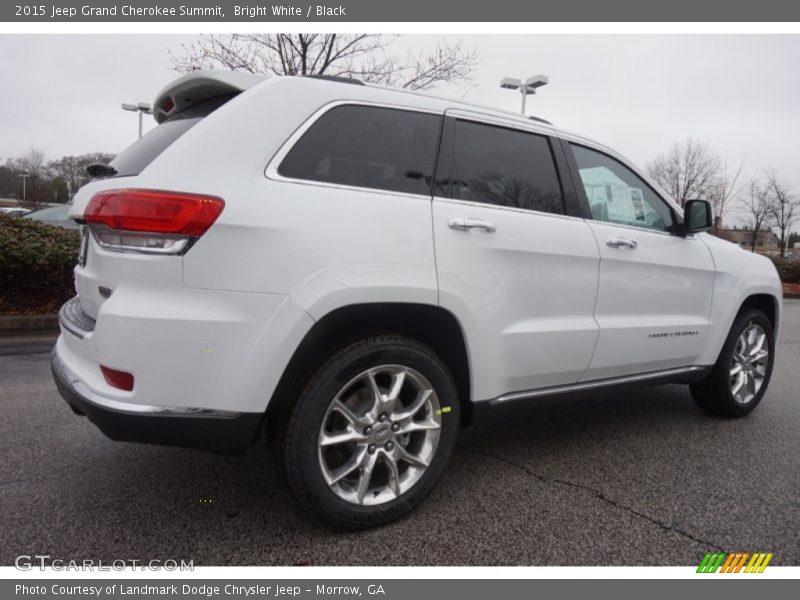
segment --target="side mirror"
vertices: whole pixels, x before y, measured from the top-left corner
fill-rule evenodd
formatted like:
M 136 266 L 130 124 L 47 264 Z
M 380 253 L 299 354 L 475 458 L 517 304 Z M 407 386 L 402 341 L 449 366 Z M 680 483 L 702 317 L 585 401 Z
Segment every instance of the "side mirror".
M 713 227 L 714 222 L 712 206 L 710 202 L 705 200 L 687 200 L 684 207 L 684 229 L 686 234 L 697 233 L 709 230 Z

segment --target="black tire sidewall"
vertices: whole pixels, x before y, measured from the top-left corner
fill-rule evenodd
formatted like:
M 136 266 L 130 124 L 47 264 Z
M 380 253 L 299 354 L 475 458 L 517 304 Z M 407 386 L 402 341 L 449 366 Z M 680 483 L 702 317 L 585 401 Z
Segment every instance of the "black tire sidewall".
M 300 396 L 287 426 L 285 453 L 286 467 L 291 489 L 303 505 L 328 523 L 349 528 L 360 528 L 384 524 L 401 517 L 415 508 L 427 497 L 440 478 L 454 446 L 458 434 L 460 414 L 458 397 L 453 378 L 440 358 L 429 348 L 413 340 L 399 336 L 371 336 L 355 342 L 333 354 L 311 379 Z M 395 500 L 377 506 L 359 506 L 339 498 L 324 481 L 318 459 L 318 436 L 322 422 L 332 398 L 352 379 L 369 368 L 385 364 L 397 364 L 409 367 L 421 373 L 431 384 L 436 393 L 441 407 L 450 406 L 450 412 L 442 415 L 442 425 L 436 452 L 427 470 L 414 486 Z

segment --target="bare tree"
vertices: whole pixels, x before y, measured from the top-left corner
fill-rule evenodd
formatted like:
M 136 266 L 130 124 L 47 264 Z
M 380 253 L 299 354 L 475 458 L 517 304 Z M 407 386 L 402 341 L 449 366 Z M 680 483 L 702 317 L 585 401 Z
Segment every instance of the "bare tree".
M 709 185 L 707 195 L 713 206 L 714 212 L 714 227 L 716 231 L 723 228 L 725 216 L 737 201 L 748 186 L 748 181 L 741 178 L 744 165 L 743 159 L 736 170 L 729 170 L 727 158 L 721 164 L 717 176 Z
M 673 199 L 683 207 L 687 199 L 698 199 L 707 198 L 710 194 L 712 186 L 719 176 L 721 162 L 719 158 L 706 143 L 695 141 L 690 138 L 681 143 L 675 142 L 669 150 L 657 156 L 647 166 L 647 172 L 663 190 L 672 195 Z
M 749 187 L 749 193 L 741 200 L 741 206 L 747 214 L 751 238 L 751 250 L 755 251 L 759 235 L 764 229 L 768 230 L 768 226 L 771 216 L 771 190 L 769 182 L 761 182 L 757 180 L 751 180 Z
M 794 221 L 798 216 L 798 202 L 791 194 L 788 185 L 779 179 L 774 171 L 767 172 L 767 180 L 770 191 L 770 213 L 774 225 L 779 231 L 780 253 L 781 258 L 784 258 L 786 253 L 786 243 Z
M 28 152 L 20 157 L 13 159 L 8 159 L 7 164 L 8 168 L 20 175 L 26 176 L 25 187 L 25 199 L 32 209 L 39 208 L 39 204 L 45 200 L 44 195 L 46 191 L 42 185 L 43 181 L 48 175 L 44 151 L 36 148 L 31 148 Z
M 441 83 L 468 81 L 480 57 L 476 50 L 465 50 L 459 42 L 452 44 L 437 42 L 432 50 L 406 54 L 403 58 L 391 52 L 391 46 L 397 36 L 369 34 L 332 34 L 260 34 L 204 35 L 196 42 L 182 45 L 179 54 L 170 53 L 173 68 L 181 72 L 215 68 L 275 75 L 325 75 L 356 78 L 367 82 L 400 87 L 411 90 L 428 90 Z
M 77 156 L 65 156 L 57 160 L 49 162 L 48 167 L 53 177 L 60 177 L 63 181 L 69 195 L 73 195 L 80 187 L 90 179 L 86 171 L 86 167 L 95 162 L 108 163 L 114 158 L 114 155 L 101 152 L 96 152 Z

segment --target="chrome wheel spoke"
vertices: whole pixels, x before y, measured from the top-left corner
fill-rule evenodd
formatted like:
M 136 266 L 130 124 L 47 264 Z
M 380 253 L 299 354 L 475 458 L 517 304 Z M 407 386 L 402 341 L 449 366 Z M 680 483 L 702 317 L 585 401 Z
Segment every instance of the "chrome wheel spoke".
M 389 405 L 387 408 L 393 410 L 405 383 L 406 375 L 406 370 L 401 370 L 393 375 L 391 384 L 388 392 L 386 396 L 385 403 Z
M 363 447 L 353 454 L 346 463 L 332 472 L 328 472 L 327 469 L 323 469 L 323 474 L 325 474 L 328 485 L 333 485 L 338 483 L 348 475 L 357 469 L 361 464 L 367 454 L 367 448 Z
M 368 414 L 373 418 L 376 416 L 381 409 L 384 402 L 384 397 L 382 392 L 379 387 L 375 377 L 375 373 L 373 369 L 366 374 L 368 384 L 372 394 L 373 402 L 371 409 Z
M 361 463 L 359 479 L 355 491 L 356 499 L 360 505 L 363 502 L 369 487 L 376 462 L 376 454 L 367 454 Z
M 740 373 L 736 379 L 736 383 L 732 385 L 731 391 L 734 396 L 738 395 L 741 389 L 744 385 L 746 377 L 744 373 Z
M 394 415 L 394 420 L 401 421 L 413 418 L 427 402 L 433 393 L 433 389 L 427 389 L 421 391 L 410 405 Z
M 401 495 L 400 487 L 400 477 L 397 463 L 392 453 L 386 453 L 384 456 L 384 463 L 386 466 L 388 474 L 388 481 L 387 485 L 396 498 Z
M 764 343 L 766 339 L 766 334 L 762 333 L 754 337 L 754 341 L 749 350 L 749 355 L 751 359 L 757 354 L 762 351 Z
M 348 428 L 345 432 L 332 433 L 322 432 L 320 438 L 320 446 L 329 446 L 351 442 L 362 442 L 366 440 L 366 436 L 358 431 Z
M 745 345 L 748 354 L 755 344 L 757 333 L 753 327 L 751 327 L 746 330 Z
M 738 362 L 734 364 L 729 373 L 731 377 L 733 377 L 738 374 L 742 372 L 743 368 L 741 364 L 741 363 Z
M 440 429 L 441 425 L 435 421 L 429 419 L 424 421 L 415 421 L 411 420 L 399 427 L 398 433 L 403 434 L 417 431 L 436 430 Z
M 349 422 L 350 426 L 354 428 L 367 426 L 370 421 L 366 416 L 359 416 L 351 409 L 340 400 L 336 398 L 331 405 L 331 409 L 339 413 Z
M 414 455 L 409 452 L 404 448 L 400 446 L 397 446 L 396 455 L 397 459 L 406 462 L 412 466 L 423 469 L 428 467 L 428 463 L 427 463 L 419 457 Z

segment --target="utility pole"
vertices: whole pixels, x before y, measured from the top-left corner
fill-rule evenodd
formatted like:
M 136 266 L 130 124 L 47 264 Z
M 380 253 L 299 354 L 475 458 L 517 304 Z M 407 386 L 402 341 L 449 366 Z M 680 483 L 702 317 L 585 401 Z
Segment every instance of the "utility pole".
M 23 173 L 19 174 L 19 176 L 22 180 L 23 188 L 23 202 L 27 201 L 26 200 L 26 181 L 29 176 L 30 178 L 30 173 Z

